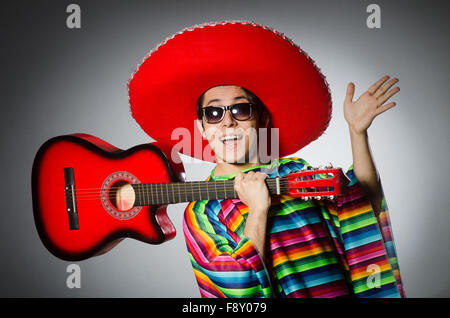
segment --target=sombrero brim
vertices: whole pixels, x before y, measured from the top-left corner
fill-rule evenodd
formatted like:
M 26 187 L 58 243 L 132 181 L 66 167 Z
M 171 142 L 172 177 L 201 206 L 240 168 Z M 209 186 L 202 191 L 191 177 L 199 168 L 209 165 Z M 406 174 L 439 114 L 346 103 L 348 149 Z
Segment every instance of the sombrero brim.
M 212 87 L 226 84 L 244 87 L 257 95 L 267 108 L 271 116 L 271 126 L 279 129 L 279 156 L 283 157 L 296 152 L 320 136 L 326 129 L 331 117 L 331 95 L 325 78 L 311 58 L 286 36 L 270 28 L 252 22 L 232 21 L 225 21 L 217 23 L 207 23 L 184 29 L 159 45 L 148 54 L 137 68 L 128 81 L 129 99 L 132 115 L 145 132 L 157 141 L 173 144 L 179 143 L 178 137 L 171 134 L 178 128 L 187 129 L 191 137 L 190 147 L 186 146 L 178 150 L 183 154 L 204 160 L 215 161 L 214 157 L 204 158 L 205 149 L 208 145 L 204 139 L 199 145 L 195 145 L 195 136 L 199 135 L 194 124 L 196 117 L 196 103 L 201 94 Z M 202 151 L 195 151 L 195 147 L 201 147 Z

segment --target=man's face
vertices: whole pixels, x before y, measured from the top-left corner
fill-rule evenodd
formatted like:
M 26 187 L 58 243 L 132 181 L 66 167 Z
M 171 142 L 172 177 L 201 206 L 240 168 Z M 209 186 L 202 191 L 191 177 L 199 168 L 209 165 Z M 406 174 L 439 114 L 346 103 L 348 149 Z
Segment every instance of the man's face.
M 236 120 L 231 115 L 228 109 L 223 118 L 219 123 L 213 124 L 208 123 L 203 116 L 201 121 L 197 121 L 198 127 L 202 134 L 208 141 L 217 158 L 218 162 L 235 163 L 240 163 L 257 162 L 258 156 L 256 149 L 257 149 L 258 114 L 254 114 L 250 119 L 243 121 Z M 244 103 L 249 102 L 246 94 L 240 87 L 228 85 L 214 87 L 205 92 L 202 107 L 213 106 L 227 106 L 239 103 Z

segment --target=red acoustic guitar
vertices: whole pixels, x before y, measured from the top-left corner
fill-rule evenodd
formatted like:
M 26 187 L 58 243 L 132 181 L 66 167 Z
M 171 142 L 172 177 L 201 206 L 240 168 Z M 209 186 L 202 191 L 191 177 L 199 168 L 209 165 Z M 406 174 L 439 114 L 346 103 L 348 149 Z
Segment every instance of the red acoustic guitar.
M 121 150 L 96 137 L 85 134 L 76 134 L 52 138 L 42 145 L 35 158 L 32 173 L 32 189 L 34 216 L 39 235 L 47 249 L 57 257 L 64 260 L 77 261 L 101 254 L 109 250 L 124 238 L 128 237 L 152 244 L 159 244 L 173 238 L 177 232 L 167 215 L 166 210 L 167 204 L 203 200 L 237 198 L 232 180 L 185 182 L 175 175 L 173 167 L 163 152 L 157 147 L 151 144 L 138 145 L 127 150 Z M 304 197 L 330 196 L 339 195 L 343 190 L 348 180 L 340 168 L 319 170 L 308 170 L 281 177 L 265 179 L 271 195 L 286 195 Z M 314 179 L 315 174 L 320 174 L 322 179 Z

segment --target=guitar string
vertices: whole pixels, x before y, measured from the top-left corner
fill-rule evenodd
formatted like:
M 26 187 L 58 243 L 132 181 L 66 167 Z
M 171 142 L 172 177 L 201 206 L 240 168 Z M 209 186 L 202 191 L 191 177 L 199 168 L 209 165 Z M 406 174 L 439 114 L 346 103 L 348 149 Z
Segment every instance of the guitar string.
M 156 202 L 162 201 L 158 199 L 161 198 L 163 202 L 171 202 L 173 201 L 181 203 L 182 202 L 189 202 L 195 200 L 189 195 L 193 192 L 189 191 L 178 191 L 178 193 L 173 192 L 164 192 L 164 190 L 160 191 L 156 194 L 156 191 L 152 193 L 143 190 L 128 194 L 123 194 L 118 200 L 136 199 L 136 198 L 140 199 L 144 202 L 151 201 L 151 202 L 155 201 L 154 196 L 158 196 Z M 331 194 L 326 192 L 334 191 L 334 187 L 322 187 L 328 189 L 326 190 L 308 187 L 306 188 L 299 188 L 300 192 L 305 196 L 317 196 L 319 192 L 321 196 L 326 196 Z M 76 195 L 76 199 L 81 201 L 90 200 L 98 200 L 101 196 L 101 194 L 95 194 L 91 195 Z M 206 192 L 206 191 L 202 193 L 204 193 L 208 199 L 212 198 L 219 196 L 219 194 L 215 192 L 210 191 Z M 283 186 L 280 186 L 280 190 L 281 194 L 287 195 L 291 194 L 287 191 L 291 188 Z M 227 187 L 224 192 L 235 193 L 235 189 L 231 187 Z M 70 199 L 72 196 L 70 193 L 69 195 Z M 201 198 L 200 194 L 197 196 Z M 315 191 L 311 191 L 312 188 Z M 223 196 L 222 192 L 220 196 Z M 152 200 L 149 198 L 152 197 Z
M 205 182 L 200 180 L 199 183 L 194 182 L 184 183 L 157 183 L 129 184 L 137 186 L 142 185 L 146 187 L 145 189 L 135 189 L 138 190 L 156 190 L 152 188 L 173 187 L 178 187 L 177 191 L 178 190 L 184 190 L 188 187 L 196 187 L 200 190 L 208 191 L 210 187 L 212 187 L 214 183 Z M 107 189 L 103 188 L 96 188 L 95 190 L 79 189 L 75 188 L 75 192 L 82 195 L 85 194 L 96 194 L 100 191 L 104 191 L 108 190 L 109 193 L 122 189 L 123 187 L 119 187 L 111 187 Z M 234 182 L 222 182 L 222 185 L 215 184 L 219 187 L 223 188 L 224 186 L 229 187 L 234 187 Z M 292 182 L 288 180 L 279 180 L 280 187 L 287 186 Z M 276 181 L 268 181 L 268 186 L 276 186 Z M 174 185 L 172 186 L 166 186 L 168 185 Z
M 201 184 L 199 185 L 206 184 L 213 184 L 214 182 L 219 183 L 232 183 L 233 180 L 227 179 L 229 180 L 225 180 L 205 181 L 199 181 L 181 182 L 177 182 L 169 183 L 171 182 L 163 183 L 136 183 L 139 184 L 159 184 L 157 185 L 164 184 Z M 85 188 L 81 189 L 76 189 L 76 191 L 93 190 L 102 190 L 102 188 Z M 282 177 L 281 179 L 280 177 L 280 181 L 284 181 L 286 177 Z M 275 179 L 269 179 L 268 178 L 269 182 L 272 180 L 275 182 Z
M 128 198 L 137 196 L 144 197 L 148 197 L 157 194 L 161 196 L 179 197 L 181 196 L 185 198 L 187 194 L 190 198 L 192 193 L 191 189 L 184 190 L 180 189 L 173 190 L 171 189 L 167 191 L 166 189 L 162 188 L 150 190 L 144 189 L 133 190 L 133 193 L 126 192 L 122 193 L 122 197 L 128 197 Z M 111 196 L 116 194 L 120 192 L 120 190 L 110 191 L 104 191 L 97 193 L 85 194 L 81 194 L 75 193 L 76 198 L 97 198 L 106 192 Z M 196 189 L 203 193 L 207 196 L 211 196 L 217 192 L 206 188 Z M 221 193 L 225 193 L 223 192 L 231 193 L 235 192 L 234 187 L 226 186 L 226 188 L 218 192 Z M 280 191 L 288 190 L 290 188 L 287 186 L 280 186 Z M 197 194 L 200 192 L 196 192 Z M 71 195 L 71 193 L 68 194 Z
M 213 187 L 214 182 L 205 182 L 208 184 L 203 184 L 202 180 L 198 183 L 194 182 L 185 183 L 181 182 L 177 183 L 146 183 L 128 184 L 131 185 L 135 185 L 137 186 L 142 185 L 151 187 L 155 187 L 163 185 L 171 185 L 187 187 L 200 187 L 204 188 Z M 94 190 L 80 189 L 75 188 L 75 191 L 81 193 L 90 193 L 88 192 L 95 193 L 104 190 L 104 188 L 94 188 Z M 234 182 L 222 182 L 222 185 L 218 185 L 218 186 L 223 187 L 223 183 L 227 186 L 234 185 Z M 114 186 L 116 187 L 112 187 L 108 188 L 109 190 L 120 189 L 123 187 L 121 186 Z M 280 185 L 282 184 L 291 183 L 288 181 L 284 180 L 280 180 Z M 275 180 L 273 183 L 275 184 Z
M 284 181 L 292 182 L 296 177 L 296 179 L 305 178 L 301 180 L 296 180 L 295 182 L 299 181 L 314 180 L 326 180 L 332 178 L 333 173 L 322 173 L 318 172 L 316 173 L 303 176 L 289 176 L 279 177 L 280 183 Z M 228 179 L 226 180 L 205 181 L 201 181 L 179 182 L 175 182 L 172 184 L 199 184 L 200 182 L 200 185 L 205 184 L 214 183 L 212 182 L 221 183 L 219 182 L 227 183 L 233 180 L 234 179 Z M 85 188 L 79 189 L 79 188 L 75 190 L 77 191 L 102 190 L 102 188 Z M 326 178 L 319 178 L 315 179 L 314 176 L 320 175 L 324 175 L 326 174 L 329 176 Z M 276 178 L 267 178 L 267 182 L 275 182 Z M 147 183 L 150 184 L 166 184 L 171 183 L 169 182 L 167 183 Z
M 162 198 L 156 201 L 148 200 L 144 200 L 136 201 L 134 197 L 130 198 L 123 197 L 117 202 L 132 202 L 132 204 L 138 206 L 142 206 L 162 204 L 173 204 L 189 202 L 198 201 L 203 201 L 197 198 L 186 198 L 188 199 L 182 198 L 174 201 L 169 197 L 168 199 Z M 313 197 L 328 198 L 332 198 L 336 195 L 332 193 L 326 193 L 321 192 L 320 194 L 316 193 L 310 193 L 302 193 L 302 195 L 291 195 L 287 193 L 283 195 L 289 195 L 295 197 L 300 197 L 309 198 Z M 99 197 L 95 198 L 80 198 L 82 199 L 77 198 L 77 202 L 85 202 L 92 203 L 97 201 L 101 201 Z M 202 200 L 209 200 L 230 199 L 239 199 L 238 195 L 237 197 L 232 196 L 227 198 L 206 198 Z M 116 204 L 113 200 L 112 204 L 114 205 Z
M 192 186 L 196 185 L 200 187 L 208 187 L 214 182 L 218 183 L 235 184 L 230 181 L 232 180 L 217 180 L 212 182 L 204 181 L 178 182 L 170 183 L 171 182 L 165 183 L 144 183 L 134 184 L 128 183 L 131 185 L 137 185 L 141 184 L 146 185 L 160 185 L 174 184 L 178 186 L 179 185 L 192 185 Z M 76 193 L 98 193 L 99 189 L 101 192 L 105 188 L 75 188 Z M 289 178 L 287 177 L 283 177 L 279 179 L 280 185 L 293 182 L 310 181 L 319 179 L 306 179 L 306 178 L 302 180 L 292 181 L 293 178 L 301 178 L 299 177 L 293 177 Z M 272 179 L 268 179 L 268 183 L 276 183 L 275 179 L 271 178 Z M 122 187 L 110 187 L 109 190 L 119 189 Z M 320 180 L 326 180 L 330 178 L 321 179 Z M 224 185 L 220 185 L 221 188 Z
M 121 198 L 126 199 L 130 199 L 138 197 L 143 199 L 157 196 L 166 197 L 175 199 L 176 195 L 180 201 L 182 195 L 186 200 L 188 192 L 192 192 L 193 189 L 186 189 L 186 184 L 192 185 L 192 186 L 196 184 L 201 196 L 201 193 L 205 193 L 208 198 L 210 197 L 210 193 L 214 194 L 215 191 L 210 191 L 211 184 L 204 184 L 204 180 L 199 182 L 179 183 L 172 183 L 177 185 L 177 190 L 172 186 L 169 192 L 168 183 L 149 184 L 155 186 L 133 189 L 133 193 L 123 193 Z M 82 192 L 82 189 L 75 190 L 77 199 L 98 199 L 103 193 L 107 191 L 109 196 L 113 195 L 119 191 L 122 187 L 112 187 L 108 189 L 100 189 L 100 191 L 88 192 Z M 234 187 L 234 183 L 230 183 L 229 180 L 217 180 L 223 183 L 219 188 L 223 188 L 224 192 L 235 192 Z M 297 187 L 295 188 L 304 193 L 306 192 L 314 194 L 317 192 L 323 192 L 323 190 L 318 190 L 310 186 L 306 188 L 305 192 L 305 187 Z M 289 180 L 280 180 L 280 191 L 287 194 L 286 190 L 289 190 Z M 268 179 L 269 186 L 274 186 L 275 179 Z M 333 187 L 323 186 L 319 188 L 326 188 L 326 191 L 334 191 Z M 314 191 L 308 190 L 307 189 L 314 189 Z M 164 185 L 166 185 L 166 189 L 164 189 Z M 179 185 L 183 185 L 180 189 Z M 148 184 L 142 184 L 147 186 Z
M 201 201 L 200 199 L 190 198 L 183 198 L 177 200 L 177 195 L 174 202 L 172 199 L 173 196 L 166 197 L 168 196 L 166 194 L 165 198 L 159 198 L 162 200 L 152 201 L 150 198 L 144 199 L 138 202 L 146 205 L 166 203 L 180 203 L 196 201 Z M 323 197 L 332 196 L 334 195 L 325 191 L 319 192 L 303 192 L 303 197 L 314 197 L 319 196 Z M 100 200 L 100 196 L 96 197 L 88 198 L 76 198 L 77 202 L 80 201 L 88 201 L 92 202 L 95 201 Z M 121 201 L 128 200 L 132 201 L 136 197 L 132 196 L 133 197 L 122 196 L 120 199 Z M 202 200 L 212 200 L 221 199 L 219 196 L 219 198 L 210 197 Z M 238 199 L 238 197 L 234 197 L 222 198 L 225 199 L 231 199 L 233 198 Z M 282 193 L 282 195 L 291 195 L 288 193 Z M 295 194 L 291 196 L 296 196 Z
M 133 193 L 122 193 L 120 200 L 141 199 L 143 204 L 147 201 L 155 201 L 153 197 L 157 196 L 158 203 L 161 196 L 162 201 L 189 202 L 188 197 L 189 192 L 193 193 L 192 191 L 195 185 L 200 193 L 199 198 L 201 198 L 201 194 L 205 192 L 209 200 L 211 192 L 217 197 L 217 190 L 211 191 L 210 187 L 212 184 L 206 181 L 193 181 L 185 183 L 172 183 L 170 194 L 168 183 L 161 183 L 143 184 L 146 188 L 133 188 Z M 81 201 L 92 200 L 97 200 L 106 192 L 110 196 L 118 193 L 122 187 L 112 187 L 108 189 L 98 188 L 75 189 L 76 199 Z M 293 180 L 297 181 L 318 180 L 313 177 L 319 174 L 324 175 L 330 178 L 335 174 L 331 173 L 315 173 L 305 176 L 287 176 L 279 178 L 279 187 L 281 194 L 289 194 L 289 185 Z M 235 194 L 234 183 L 232 180 L 214 180 L 215 184 L 214 189 L 218 184 L 219 189 L 223 189 L 225 193 L 229 192 Z M 311 191 L 300 186 L 296 188 L 304 194 L 311 193 L 311 196 L 317 195 L 317 192 L 325 192 L 315 189 Z M 270 177 L 267 181 L 268 186 L 272 187 L 276 186 L 276 179 Z M 69 191 L 69 197 L 72 198 L 72 193 Z M 189 190 L 187 184 L 192 187 Z M 174 187 L 178 187 L 176 193 Z M 318 179 L 327 180 L 323 177 Z M 329 191 L 329 187 L 324 187 Z M 151 195 L 152 200 L 149 199 Z M 175 199 L 177 195 L 178 200 Z M 321 195 L 327 195 L 322 193 Z
M 166 189 L 162 186 L 157 188 L 137 188 L 132 190 L 134 194 L 145 195 L 151 195 L 152 193 L 157 194 L 163 193 L 164 194 L 171 193 L 184 194 L 191 193 L 193 189 L 189 188 L 189 189 L 184 188 L 170 189 L 167 187 Z M 75 193 L 76 197 L 93 197 L 101 195 L 106 192 L 110 195 L 119 193 L 121 189 L 117 188 L 118 189 L 107 189 L 91 193 Z M 280 190 L 297 189 L 301 190 L 306 188 L 315 189 L 317 188 L 310 186 L 308 187 L 291 187 L 287 184 L 280 184 Z M 208 187 L 198 187 L 200 188 L 194 189 L 203 193 L 215 193 L 218 191 L 213 191 Z M 234 185 L 225 185 L 220 192 L 225 192 L 234 191 Z M 123 190 L 122 194 L 126 196 L 129 191 Z M 329 187 L 323 186 L 318 188 L 331 188 Z M 276 185 L 271 185 L 268 187 L 273 187 Z

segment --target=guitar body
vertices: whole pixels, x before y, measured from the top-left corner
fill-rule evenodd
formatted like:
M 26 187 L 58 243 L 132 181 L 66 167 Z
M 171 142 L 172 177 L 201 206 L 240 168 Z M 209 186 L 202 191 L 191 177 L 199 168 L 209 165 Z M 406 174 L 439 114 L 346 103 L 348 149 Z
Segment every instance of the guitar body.
M 57 257 L 64 260 L 77 261 L 101 254 L 109 250 L 124 238 L 128 237 L 152 244 L 160 244 L 174 237 L 176 231 L 166 212 L 167 205 L 151 206 L 134 206 L 127 210 L 119 210 L 114 203 L 114 196 L 109 189 L 121 183 L 162 183 L 178 181 L 168 160 L 160 149 L 150 144 L 141 145 L 125 150 L 121 150 L 93 136 L 84 134 L 54 137 L 42 145 L 35 158 L 32 173 L 32 189 L 34 217 L 40 238 L 48 250 Z M 73 183 L 73 192 L 68 191 L 68 180 Z M 69 219 L 75 215 L 76 219 Z M 72 214 L 74 208 L 76 213 Z

